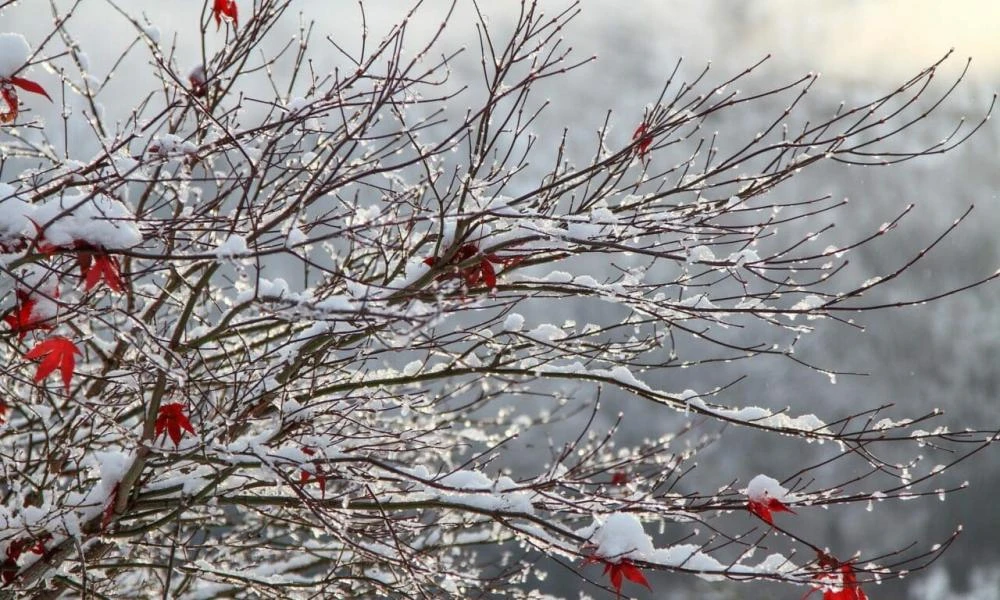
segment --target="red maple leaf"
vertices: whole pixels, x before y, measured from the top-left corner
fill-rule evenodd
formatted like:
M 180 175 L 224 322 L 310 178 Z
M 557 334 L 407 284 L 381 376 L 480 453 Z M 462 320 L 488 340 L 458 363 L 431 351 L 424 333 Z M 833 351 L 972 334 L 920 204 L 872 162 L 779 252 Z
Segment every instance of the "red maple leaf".
M 212 9 L 214 18 L 217 24 L 217 30 L 221 28 L 222 20 L 233 21 L 234 30 L 238 25 L 238 12 L 235 0 L 214 0 L 213 9 Z
M 43 95 L 51 101 L 51 98 L 44 89 L 37 83 L 27 79 L 12 76 L 4 79 L 0 79 L 0 95 L 7 106 L 7 110 L 0 112 L 0 123 L 9 123 L 15 120 L 19 112 L 19 104 L 17 90 L 16 88 L 20 88 L 28 92 Z
M 9 405 L 2 399 L 0 399 L 0 425 L 4 424 L 5 422 L 6 415 L 9 410 Z
M 182 429 L 187 431 L 193 435 L 197 434 L 189 420 L 183 413 L 184 405 L 180 403 L 170 403 L 160 406 L 155 424 L 155 436 L 158 437 L 165 431 L 177 447 L 182 437 Z
M 642 123 L 635 130 L 632 137 L 633 141 L 637 141 L 636 147 L 636 152 L 640 159 L 644 159 L 648 153 L 654 137 L 648 131 L 648 127 L 646 123 Z
M 23 339 L 29 331 L 36 330 L 49 330 L 53 328 L 53 324 L 50 319 L 42 318 L 37 318 L 34 314 L 34 310 L 37 304 L 36 300 L 30 298 L 27 293 L 18 290 L 16 293 L 18 300 L 17 306 L 4 316 L 3 321 L 9 325 L 12 331 L 17 333 L 19 341 Z
M 306 485 L 312 477 L 318 482 L 322 495 L 325 499 L 326 477 L 322 465 L 317 461 L 313 461 L 313 468 L 316 473 L 311 473 L 309 470 L 303 469 L 300 474 L 300 484 Z M 316 451 L 310 447 L 302 447 L 303 453 L 309 456 L 315 455 Z
M 774 525 L 771 512 L 787 512 L 797 514 L 782 502 L 775 498 L 767 497 L 766 501 L 760 500 L 749 500 L 747 504 L 747 510 L 770 525 Z
M 78 243 L 76 247 L 81 248 L 78 254 L 78 260 L 84 282 L 85 291 L 89 291 L 103 280 L 112 291 L 122 292 L 122 286 L 120 272 L 120 264 L 117 258 L 108 254 L 105 250 Z
M 591 563 L 600 563 L 604 565 L 604 569 L 603 574 L 609 576 L 610 583 L 616 591 L 616 596 L 620 597 L 622 585 L 626 579 L 643 586 L 652 591 L 652 589 L 641 570 L 629 559 L 625 558 L 615 562 L 609 560 L 592 554 L 584 559 L 584 565 Z
M 37 344 L 25 354 L 25 358 L 32 360 L 41 360 L 34 378 L 35 383 L 39 382 L 58 368 L 60 370 L 65 388 L 68 394 L 75 367 L 75 354 L 82 354 L 71 340 L 62 336 L 53 336 Z

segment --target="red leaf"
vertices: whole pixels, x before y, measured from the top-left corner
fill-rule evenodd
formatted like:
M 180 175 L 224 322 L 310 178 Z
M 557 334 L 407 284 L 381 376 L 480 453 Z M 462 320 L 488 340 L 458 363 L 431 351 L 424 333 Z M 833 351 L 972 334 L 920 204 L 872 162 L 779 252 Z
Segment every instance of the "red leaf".
M 2 579 L 3 584 L 7 585 L 13 582 L 17 578 L 18 568 L 16 559 L 6 558 L 0 566 L 0 576 Z
M 624 471 L 616 471 L 612 473 L 611 484 L 620 486 L 622 485 L 626 485 L 629 481 L 628 473 Z
M 7 110 L 0 112 L 0 124 L 4 124 L 12 122 L 18 117 L 19 107 L 17 92 L 13 86 L 0 82 L 0 96 L 7 105 Z
M 208 90 L 207 75 L 204 66 L 198 66 L 189 74 L 188 79 L 191 86 L 191 94 L 199 98 L 206 96 Z
M 749 500 L 747 506 L 747 510 L 767 523 L 773 526 L 773 521 L 771 516 L 771 512 L 768 508 L 767 505 L 762 502 L 753 500 Z
M 26 91 L 44 96 L 51 101 L 53 100 L 47 93 L 41 85 L 33 81 L 18 77 L 11 77 L 6 80 L 12 84 Z
M 494 254 L 486 254 L 478 263 L 449 273 L 443 273 L 438 276 L 438 280 L 460 277 L 465 281 L 466 286 L 471 287 L 475 286 L 482 281 L 486 287 L 492 290 L 496 288 L 497 278 L 496 270 L 492 263 L 501 264 L 505 266 L 519 262 L 521 258 L 504 259 Z M 448 264 L 456 267 L 480 253 L 477 244 L 467 243 L 459 247 Z M 439 257 L 428 257 L 423 259 L 424 264 L 433 267 L 439 263 Z
M 49 319 L 35 319 L 33 313 L 37 301 L 31 299 L 25 294 L 17 293 L 20 300 L 19 305 L 4 316 L 3 321 L 9 325 L 12 331 L 18 333 L 18 341 L 22 340 L 30 330 L 49 330 L 53 328 L 53 325 Z
M 636 129 L 632 137 L 633 141 L 638 141 L 636 148 L 637 153 L 640 158 L 645 158 L 653 141 L 653 136 L 648 133 L 648 128 L 646 124 L 642 122 Z
M 39 343 L 25 354 L 25 358 L 32 360 L 41 360 L 40 364 L 34 377 L 34 382 L 39 382 L 56 369 L 60 370 L 65 388 L 68 394 L 70 388 L 70 384 L 75 368 L 75 354 L 82 354 L 74 343 L 66 337 L 58 336 L 53 336 Z
M 300 484 L 305 485 L 311 478 L 315 478 L 320 488 L 322 497 L 325 498 L 326 480 L 326 476 L 321 465 L 317 461 L 313 461 L 315 473 L 309 473 L 311 472 L 303 468 L 300 474 Z M 310 447 L 303 447 L 302 450 L 306 455 L 311 456 L 315 455 L 316 450 Z
M 10 407 L 4 400 L 0 399 L 0 425 L 4 424 L 6 415 Z
M 28 549 L 29 552 L 39 555 L 44 555 L 46 552 L 45 546 L 47 542 L 51 541 L 52 535 L 47 533 L 37 539 L 35 544 Z
M 813 591 L 825 589 L 822 600 L 868 600 L 866 593 L 859 587 L 852 563 L 840 563 L 836 558 L 820 552 L 818 565 L 831 571 L 819 573 L 813 577 L 822 584 L 814 586 Z
M 213 15 L 217 25 L 217 31 L 220 27 L 224 18 L 233 22 L 234 30 L 238 25 L 238 12 L 235 0 L 214 0 L 213 11 Z
M 111 493 L 108 504 L 104 509 L 102 513 L 101 527 L 101 531 L 105 531 L 111 522 L 114 516 L 114 509 L 117 501 L 119 490 L 120 482 L 116 482 Z
M 642 585 L 648 589 L 652 590 L 652 589 L 640 569 L 627 560 L 623 560 L 620 564 L 621 570 L 625 577 L 627 579 L 638 584 Z
M 584 566 L 591 563 L 603 563 L 604 567 L 603 571 L 603 575 L 607 575 L 612 586 L 616 590 L 616 595 L 620 596 L 622 586 L 625 579 L 644 586 L 652 591 L 652 589 L 641 570 L 633 564 L 630 559 L 624 558 L 616 563 L 592 554 L 584 558 Z
M 487 288 L 495 290 L 497 282 L 495 270 L 489 260 L 485 258 L 480 261 L 480 267 L 482 274 L 483 281 Z
M 158 437 L 165 431 L 177 447 L 182 437 L 182 429 L 187 431 L 193 435 L 197 434 L 189 420 L 183 413 L 184 405 L 180 403 L 168 403 L 159 408 L 158 415 L 155 424 L 155 436 Z
M 36 230 L 35 249 L 42 254 L 51 254 L 58 250 L 58 246 L 52 244 L 44 239 L 43 235 L 44 231 L 43 227 L 29 217 L 28 218 Z
M 768 502 L 767 507 L 770 511 L 777 512 L 788 512 L 793 514 L 797 514 L 795 512 L 782 502 L 775 498 L 769 498 Z
M 103 280 L 111 290 L 118 292 L 122 291 L 120 272 L 120 264 L 117 258 L 102 251 L 95 252 L 81 251 L 78 255 L 78 260 L 84 282 L 85 291 L 89 291 Z
M 774 525 L 771 512 L 787 512 L 797 514 L 783 503 L 775 498 L 768 498 L 766 502 L 758 500 L 749 500 L 747 504 L 747 510 L 770 525 Z

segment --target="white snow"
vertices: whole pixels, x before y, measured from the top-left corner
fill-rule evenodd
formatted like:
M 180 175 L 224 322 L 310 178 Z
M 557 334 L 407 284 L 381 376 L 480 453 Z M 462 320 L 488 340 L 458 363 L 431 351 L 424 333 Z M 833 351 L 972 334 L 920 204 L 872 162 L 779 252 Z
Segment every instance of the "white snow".
M 765 503 L 770 499 L 775 499 L 782 502 L 790 502 L 795 500 L 790 496 L 788 490 L 773 478 L 762 474 L 757 474 L 749 483 L 746 489 L 741 491 L 751 500 Z
M 521 314 L 517 313 L 509 313 L 503 324 L 504 331 L 513 332 L 520 331 L 523 327 L 525 320 Z
M 306 108 L 310 105 L 309 101 L 302 97 L 295 97 L 288 101 L 286 106 L 286 110 L 291 114 L 296 113 Z
M 552 324 L 544 323 L 545 324 L 540 324 L 526 334 L 535 339 L 549 342 L 563 339 L 567 336 L 563 330 Z
M 517 484 L 509 477 L 501 476 L 495 482 L 483 473 L 477 471 L 461 470 L 449 474 L 438 480 L 436 484 L 455 490 L 443 492 L 435 487 L 427 486 L 425 491 L 449 502 L 488 511 L 516 512 L 533 515 L 532 493 L 516 490 Z
M 756 251 L 749 249 L 745 249 L 730 254 L 726 260 L 732 263 L 736 266 L 742 266 L 743 264 L 750 263 L 759 262 L 760 259 Z
M 141 234 L 134 224 L 135 218 L 130 209 L 118 200 L 99 193 L 90 195 L 81 190 L 74 190 L 40 204 L 29 207 L 28 214 L 21 216 L 28 217 L 44 229 L 44 239 L 55 246 L 64 246 L 79 241 L 108 249 L 121 249 L 134 247 L 142 241 Z M 21 221 L 16 219 L 13 225 Z
M 702 245 L 693 248 L 689 251 L 687 259 L 688 262 L 700 262 L 715 261 L 716 258 L 713 252 L 709 247 Z
M 232 258 L 238 255 L 248 253 L 248 248 L 247 241 L 242 235 L 231 234 L 215 249 L 214 253 L 220 258 Z
M 31 52 L 30 47 L 24 37 L 17 33 L 0 33 L 0 79 L 8 78 L 14 75 L 27 61 Z
M 621 558 L 628 558 L 643 559 L 651 553 L 654 548 L 650 537 L 646 534 L 640 521 L 634 515 L 625 513 L 614 513 L 607 517 L 603 523 L 597 529 L 589 541 L 597 546 L 595 555 L 614 561 Z
M 797 566 L 781 554 L 772 554 L 756 565 L 746 565 L 741 563 L 725 564 L 704 552 L 705 546 L 696 544 L 680 544 L 663 548 L 655 548 L 637 516 L 625 513 L 613 513 L 603 521 L 575 533 L 582 537 L 589 537 L 588 542 L 596 546 L 595 555 L 611 562 L 618 562 L 623 559 L 637 560 L 673 568 L 701 571 L 697 576 L 710 581 L 720 580 L 725 577 L 724 573 L 743 574 L 789 574 L 798 570 Z

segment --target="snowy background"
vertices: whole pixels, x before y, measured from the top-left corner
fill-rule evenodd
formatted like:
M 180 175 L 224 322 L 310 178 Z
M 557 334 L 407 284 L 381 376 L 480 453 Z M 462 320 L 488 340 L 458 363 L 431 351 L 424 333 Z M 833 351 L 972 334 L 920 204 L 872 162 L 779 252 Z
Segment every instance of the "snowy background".
M 957 53 L 945 70 L 956 75 L 968 55 L 975 58 L 968 78 L 937 118 L 940 123 L 914 129 L 913 147 L 937 138 L 960 116 L 979 117 L 1000 84 L 1000 4 L 992 1 L 872 0 L 673 0 L 669 2 L 646 0 L 627 3 L 584 1 L 582 14 L 564 35 L 580 56 L 595 54 L 599 60 L 542 91 L 554 101 L 545 126 L 554 137 L 567 126 L 581 156 L 609 108 L 630 125 L 655 96 L 679 56 L 692 71 L 710 61 L 719 76 L 735 73 L 767 54 L 773 56 L 750 84 L 762 87 L 792 80 L 810 70 L 824 75 L 804 107 L 825 115 L 842 100 L 856 103 L 888 91 L 954 47 Z M 1000 285 L 992 285 L 927 306 L 883 313 L 865 320 L 866 332 L 831 327 L 806 340 L 800 352 L 814 362 L 844 370 L 869 372 L 868 377 L 840 377 L 833 386 L 828 378 L 784 361 L 762 360 L 695 374 L 677 388 L 704 388 L 739 375 L 749 376 L 738 388 L 739 404 L 818 406 L 844 414 L 891 402 L 911 416 L 936 407 L 947 410 L 947 424 L 1000 427 L 997 399 L 1000 382 Z M 859 280 L 896 267 L 974 203 L 974 217 L 892 289 L 889 300 L 926 296 L 974 279 L 1000 266 L 1000 130 L 994 121 L 957 152 L 888 169 L 815 170 L 779 189 L 788 198 L 829 195 L 851 198 L 851 209 L 838 215 L 834 238 L 851 240 L 854 225 L 881 223 L 911 201 L 917 205 L 902 234 L 868 248 L 850 265 Z M 966 533 L 937 566 L 895 587 L 869 589 L 871 597 L 983 600 L 1000 598 L 1000 538 L 995 527 L 1000 514 L 994 499 L 1000 491 L 998 449 L 989 449 L 951 477 L 970 480 L 971 488 L 943 503 L 915 502 L 912 509 L 830 516 L 823 535 L 839 548 L 872 552 L 945 536 L 961 521 Z M 133 35 L 127 22 L 105 2 L 88 1 L 67 28 L 79 41 L 95 73 L 102 77 Z M 779 474 L 800 466 L 802 455 L 785 453 L 760 434 L 730 431 L 749 451 L 737 453 L 708 450 L 698 460 L 712 483 L 763 471 Z M 145 15 L 168 46 L 179 27 L 191 27 L 188 13 L 200 11 L 204 3 L 194 0 L 132 0 L 122 3 L 133 15 Z M 330 8 L 337 3 L 303 0 L 297 7 L 334 39 L 356 40 L 356 20 Z M 0 30 L 22 32 L 34 46 L 50 27 L 36 0 L 5 11 Z M 110 85 L 123 105 L 103 107 L 113 113 L 125 113 L 144 83 L 143 58 L 136 56 Z M 476 47 L 467 5 L 459 7 L 444 45 Z M 740 113 L 717 125 L 722 133 L 742 140 L 769 115 Z M 637 409 L 625 419 L 632 436 L 658 435 L 674 424 L 650 421 Z M 374 32 L 401 16 L 403 3 L 383 2 L 367 7 Z M 702 599 L 747 597 L 747 587 L 691 582 Z M 442 3 L 431 2 L 415 26 L 428 33 L 438 25 Z M 455 71 L 456 78 L 475 78 L 476 57 L 469 53 Z M 489 7 L 501 31 L 515 2 Z M 200 48 L 176 48 L 179 64 L 195 66 Z M 58 88 L 53 77 L 36 68 L 32 74 L 51 91 Z M 57 109 L 36 105 L 35 109 L 55 123 Z M 692 592 L 655 585 L 662 599 L 670 588 L 683 598 Z M 290 14 L 288 35 L 298 27 L 295 16 Z M 69 137 L 91 138 L 70 129 Z M 549 0 L 544 3 L 559 8 L 564 2 Z

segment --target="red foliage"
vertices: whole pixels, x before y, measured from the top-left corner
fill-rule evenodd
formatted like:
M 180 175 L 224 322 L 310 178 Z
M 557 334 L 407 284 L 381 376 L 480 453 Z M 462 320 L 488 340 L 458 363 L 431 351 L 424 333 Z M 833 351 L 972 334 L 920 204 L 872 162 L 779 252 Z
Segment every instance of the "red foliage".
M 75 370 L 75 354 L 82 354 L 71 340 L 62 336 L 53 336 L 37 344 L 25 354 L 25 358 L 32 360 L 40 360 L 40 364 L 34 377 L 34 382 L 39 382 L 58 368 L 61 374 L 66 391 L 69 392 L 71 380 Z
M 158 415 L 155 424 L 155 436 L 158 437 L 165 431 L 177 447 L 182 437 L 182 429 L 187 431 L 193 435 L 197 434 L 189 420 L 183 413 L 184 405 L 180 403 L 169 403 L 163 405 L 159 408 Z
M 0 566 L 0 572 L 4 584 L 9 584 L 15 579 L 18 571 L 18 561 L 20 557 L 25 551 L 40 555 L 45 555 L 45 544 L 52 539 L 51 534 L 47 533 L 35 539 L 27 538 L 15 539 L 8 546 L 6 553 L 6 558 Z
M 584 565 L 591 563 L 600 563 L 604 565 L 604 569 L 603 574 L 608 576 L 612 587 L 616 590 L 616 595 L 620 597 L 621 589 L 625 579 L 643 586 L 652 591 L 652 589 L 641 570 L 633 564 L 631 560 L 624 558 L 615 562 L 593 555 L 585 557 Z
M 0 399 L 0 425 L 5 424 L 6 415 L 10 408 L 8 404 L 2 399 Z
M 317 461 L 313 461 L 313 473 L 303 468 L 300 474 L 300 484 L 304 485 L 308 483 L 311 478 L 315 479 L 319 485 L 321 491 L 321 495 L 325 498 L 326 478 L 322 465 Z M 315 449 L 308 447 L 303 447 L 302 452 L 309 456 L 314 456 L 316 452 Z
M 456 269 L 450 273 L 443 273 L 438 276 L 439 280 L 455 277 L 463 278 L 468 287 L 472 287 L 481 282 L 491 290 L 496 288 L 497 279 L 494 264 L 498 264 L 508 268 L 520 262 L 522 257 L 501 257 L 493 253 L 483 255 L 479 262 L 460 269 Z M 457 268 L 461 264 L 478 255 L 480 250 L 477 245 L 472 243 L 466 243 L 459 247 L 447 265 Z M 440 259 L 436 257 L 428 257 L 423 260 L 424 264 L 432 267 L 438 264 Z
M 102 249 L 83 244 L 77 243 L 79 249 L 78 258 L 84 283 L 85 291 L 89 291 L 103 280 L 110 289 L 117 292 L 122 292 L 122 286 L 120 272 L 120 264 L 117 258 L 108 254 Z
M 50 319 L 39 319 L 34 314 L 34 310 L 37 304 L 37 300 L 31 299 L 27 292 L 17 289 L 16 294 L 18 305 L 3 317 L 3 321 L 9 325 L 12 332 L 18 333 L 18 341 L 22 340 L 30 330 L 49 330 L 53 328 L 53 324 Z
M 204 66 L 198 66 L 189 74 L 188 78 L 191 88 L 191 93 L 196 97 L 201 98 L 206 96 L 208 91 L 207 73 Z
M 829 570 L 814 577 L 821 585 L 817 586 L 805 596 L 807 597 L 817 590 L 825 589 L 822 600 L 869 600 L 867 596 L 858 583 L 852 563 L 841 563 L 835 558 L 829 555 L 821 553 L 818 562 L 820 566 Z
M 638 155 L 642 160 L 646 157 L 652 144 L 653 140 L 652 134 L 648 132 L 648 127 L 646 123 L 642 123 L 635 130 L 632 137 L 633 141 L 637 141 L 636 150 Z
M 20 88 L 28 92 L 43 95 L 51 101 L 51 97 L 47 93 L 42 86 L 33 81 L 18 77 L 9 77 L 0 80 L 0 97 L 6 104 L 8 108 L 4 111 L 0 111 L 0 123 L 9 123 L 15 120 L 19 112 L 19 104 L 17 90 L 16 88 Z
M 235 0 L 214 0 L 213 10 L 212 8 L 214 18 L 217 24 L 217 30 L 220 28 L 223 20 L 232 21 L 234 29 L 238 26 L 238 12 Z
M 794 514 L 796 513 L 780 501 L 774 498 L 768 498 L 766 502 L 755 500 L 748 500 L 747 509 L 753 514 L 761 519 L 770 525 L 774 525 L 771 512 L 788 512 Z
M 114 484 L 114 486 L 107 505 L 102 512 L 101 531 L 105 531 L 112 520 L 114 516 L 114 509 L 117 502 L 120 485 L 120 482 Z

